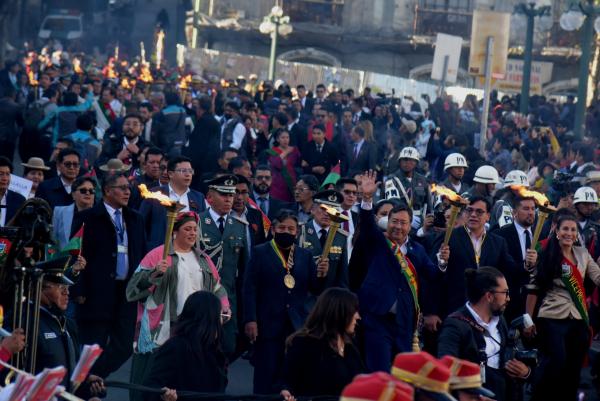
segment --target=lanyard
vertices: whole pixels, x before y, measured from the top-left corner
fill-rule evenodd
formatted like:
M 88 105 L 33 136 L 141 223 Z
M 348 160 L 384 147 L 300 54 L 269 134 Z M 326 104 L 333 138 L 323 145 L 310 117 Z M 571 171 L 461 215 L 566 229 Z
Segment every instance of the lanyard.
M 482 249 L 486 236 L 486 232 L 484 230 L 484 232 L 480 242 L 479 240 L 479 246 L 476 246 L 476 244 L 470 234 L 470 232 L 465 226 L 465 230 L 466 230 L 473 248 L 476 264 L 479 268 Z
M 281 252 L 277 246 L 274 240 L 270 241 L 272 247 L 278 258 L 282 264 L 283 268 L 287 271 L 288 274 L 290 274 L 290 271 L 293 266 L 293 259 L 294 245 L 291 247 L 287 262 L 285 260 Z

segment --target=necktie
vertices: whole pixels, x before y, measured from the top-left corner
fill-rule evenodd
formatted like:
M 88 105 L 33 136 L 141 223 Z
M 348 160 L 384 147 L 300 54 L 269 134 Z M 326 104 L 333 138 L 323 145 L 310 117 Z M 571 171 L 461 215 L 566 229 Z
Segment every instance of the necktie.
M 322 151 L 322 145 L 317 144 L 317 149 L 318 153 L 321 153 Z
M 348 233 L 350 232 L 349 225 L 349 220 L 347 220 L 343 222 L 343 229 Z M 348 211 L 344 210 L 343 209 L 342 214 L 347 217 L 348 217 Z
M 223 216 L 220 216 L 218 220 L 219 223 L 218 228 L 222 235 L 224 231 L 224 222 L 225 220 Z
M 525 230 L 525 246 L 526 250 L 530 249 L 531 247 L 531 235 L 529 230 Z
M 321 249 L 323 249 L 324 248 L 327 237 L 327 233 L 326 229 L 321 229 L 320 232 L 319 243 L 320 241 Z
M 359 149 L 358 147 L 358 143 L 354 145 L 353 159 L 356 160 L 358 156 Z
M 259 208 L 263 211 L 264 214 L 268 215 L 268 208 L 267 199 L 265 198 L 259 197 L 258 200 L 258 204 Z
M 124 240 L 124 232 L 121 215 L 121 211 L 117 209 L 114 214 L 114 220 L 117 236 L 117 243 L 118 247 L 117 258 L 116 275 L 118 279 L 125 279 L 127 276 L 128 268 L 126 258 L 126 253 L 120 248 L 125 245 Z

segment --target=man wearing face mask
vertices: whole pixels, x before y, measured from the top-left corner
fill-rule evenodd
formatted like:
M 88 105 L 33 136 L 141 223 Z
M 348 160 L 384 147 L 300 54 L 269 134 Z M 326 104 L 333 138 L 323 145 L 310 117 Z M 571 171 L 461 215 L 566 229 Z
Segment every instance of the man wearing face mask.
M 250 341 L 254 343 L 254 353 L 251 362 L 254 367 L 254 394 L 269 394 L 278 393 L 281 389 L 276 386 L 282 382 L 282 376 L 286 338 L 302 326 L 308 315 L 306 304 L 309 294 L 320 295 L 325 285 L 329 264 L 327 259 L 322 260 L 316 265 L 310 252 L 294 244 L 299 226 L 297 216 L 288 210 L 282 210 L 274 220 L 271 229 L 273 240 L 255 247 L 251 259 L 245 272 L 243 290 L 245 332 Z
M 113 133 L 104 139 L 104 144 L 102 152 L 97 162 L 98 165 L 103 165 L 110 159 L 117 158 L 125 164 L 134 168 L 139 167 L 138 157 L 143 148 L 150 146 L 141 135 L 143 128 L 143 123 L 141 117 L 136 114 L 129 114 L 123 119 L 122 134 Z
M 448 355 L 463 359 L 480 365 L 482 370 L 483 387 L 493 392 L 497 401 L 506 401 L 518 399 L 510 389 L 513 384 L 512 380 L 524 380 L 530 376 L 531 369 L 522 362 L 515 359 L 505 360 L 506 342 L 508 334 L 508 328 L 505 320 L 502 315 L 510 300 L 508 284 L 503 274 L 496 268 L 485 266 L 478 269 L 467 269 L 465 273 L 466 289 L 468 302 L 447 317 L 443 325 L 439 339 L 438 357 Z
M 410 240 L 408 236 L 412 219 L 412 210 L 404 204 L 396 206 L 389 211 L 387 228 L 385 236 L 376 225 L 373 213 L 373 197 L 377 188 L 375 171 L 368 171 L 363 177 L 362 183 L 363 197 L 360 214 L 361 225 L 349 267 L 351 288 L 358 294 L 365 337 L 365 355 L 367 368 L 371 371 L 389 371 L 393 357 L 400 352 L 408 352 L 415 349 L 418 341 L 416 334 L 418 319 L 422 313 L 425 317 L 425 326 L 431 325 L 440 318 L 430 315 L 432 294 L 436 292 L 439 270 L 431 261 L 421 245 Z

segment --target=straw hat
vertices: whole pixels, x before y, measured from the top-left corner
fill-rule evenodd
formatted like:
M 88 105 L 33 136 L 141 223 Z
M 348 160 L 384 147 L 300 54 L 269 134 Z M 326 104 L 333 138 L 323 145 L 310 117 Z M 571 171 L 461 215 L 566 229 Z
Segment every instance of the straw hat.
M 129 171 L 130 167 L 126 165 L 119 159 L 113 158 L 115 159 L 109 159 L 107 163 L 101 166 L 100 165 L 100 170 L 107 172 L 111 171 L 116 172 L 125 172 Z
M 46 171 L 50 170 L 50 167 L 46 166 L 43 160 L 43 159 L 36 157 L 30 157 L 27 162 L 28 163 L 21 163 L 23 167 L 25 167 L 36 170 L 41 170 Z

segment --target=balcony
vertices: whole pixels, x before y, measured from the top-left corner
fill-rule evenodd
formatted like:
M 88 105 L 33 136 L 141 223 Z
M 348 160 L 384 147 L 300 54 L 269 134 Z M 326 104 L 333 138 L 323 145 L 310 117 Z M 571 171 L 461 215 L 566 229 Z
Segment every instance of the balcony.
M 296 0 L 294 1 L 285 1 L 283 4 L 284 13 L 290 16 L 291 21 L 295 23 L 309 23 L 329 25 L 342 26 L 342 13 L 345 0 Z
M 421 7 L 417 5 L 415 8 L 415 14 L 413 25 L 413 35 L 422 36 L 434 36 L 439 32 L 459 36 L 465 39 L 469 38 L 471 34 L 472 12 L 460 11 L 452 11 L 440 9 L 434 9 Z

